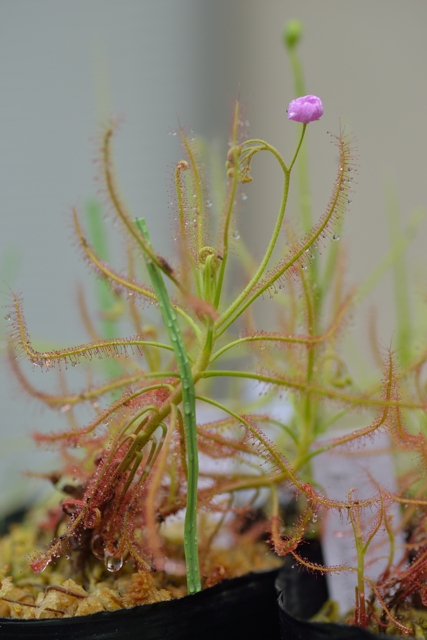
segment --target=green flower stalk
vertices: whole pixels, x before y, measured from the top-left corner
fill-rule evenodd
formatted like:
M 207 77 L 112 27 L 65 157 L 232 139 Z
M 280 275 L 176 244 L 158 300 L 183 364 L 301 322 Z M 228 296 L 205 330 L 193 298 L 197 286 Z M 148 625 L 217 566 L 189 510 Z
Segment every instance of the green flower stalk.
M 182 385 L 182 400 L 183 404 L 187 454 L 187 478 L 188 482 L 184 537 L 185 552 L 187 567 L 188 590 L 190 594 L 201 590 L 200 573 L 198 555 L 197 512 L 198 458 L 196 412 L 194 382 L 188 356 L 186 350 L 175 312 L 171 303 L 160 271 L 155 264 L 146 258 L 146 264 L 159 306 L 160 311 L 174 350 L 176 357 Z M 151 244 L 149 233 L 144 219 L 137 219 L 135 223 L 147 242 Z

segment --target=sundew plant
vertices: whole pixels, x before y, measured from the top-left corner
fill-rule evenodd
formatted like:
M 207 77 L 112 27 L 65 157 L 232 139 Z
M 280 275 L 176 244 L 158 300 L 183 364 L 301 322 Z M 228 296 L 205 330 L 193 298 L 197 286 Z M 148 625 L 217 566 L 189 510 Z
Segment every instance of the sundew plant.
M 17 358 L 11 360 L 22 387 L 52 409 L 66 411 L 68 427 L 50 434 L 34 433 L 37 443 L 58 449 L 62 465 L 47 477 L 67 495 L 51 517 L 53 536 L 50 546 L 31 561 L 34 572 L 42 572 L 56 557 L 84 551 L 83 557 L 101 560 L 109 571 L 118 571 L 128 559 L 143 571 L 162 569 L 171 551 L 164 535 L 165 524 L 179 513 L 185 513 L 183 541 L 188 591 L 195 594 L 209 578 L 206 560 L 217 535 L 233 521 L 232 516 L 249 511 L 260 490 L 265 489 L 265 528 L 274 551 L 281 556 L 292 554 L 297 561 L 316 571 L 356 571 L 358 584 L 353 622 L 365 627 L 372 619 L 377 626 L 411 630 L 400 621 L 399 607 L 406 606 L 416 592 L 427 605 L 423 576 L 427 566 L 425 478 L 421 471 L 427 463 L 423 367 L 427 357 L 426 347 L 400 365 L 391 349 L 383 354 L 381 376 L 370 386 L 351 380 L 349 366 L 340 350 L 343 331 L 359 294 L 358 290 L 345 291 L 342 276 L 343 254 L 337 238 L 352 198 L 359 164 L 354 138 L 343 128 L 330 136 L 339 157 L 329 203 L 312 214 L 304 204 L 299 224 L 287 214 L 288 198 L 296 170 L 300 169 L 300 188 L 304 191 L 306 154 L 304 140 L 323 113 L 322 100 L 301 90 L 302 82 L 295 49 L 298 40 L 294 24 L 288 29 L 286 42 L 296 74 L 296 95 L 287 108 L 289 139 L 297 129 L 297 144 L 284 154 L 264 140 L 245 137 L 240 102 L 235 103 L 227 156 L 224 160 L 225 193 L 221 206 L 213 207 L 197 142 L 179 129 L 183 155 L 174 170 L 176 256 L 172 259 L 159 255 L 149 236 L 149 217 L 135 219 L 126 208 L 117 186 L 112 154 L 116 124 L 107 127 L 100 143 L 99 164 L 106 200 L 126 237 L 128 271 L 120 272 L 106 262 L 90 240 L 77 211 L 72 211 L 75 236 L 82 258 L 111 289 L 121 310 L 134 325 L 133 336 L 104 335 L 89 318 L 83 300 L 81 306 L 91 342 L 41 353 L 34 348 L 25 322 L 22 298 L 14 294 L 11 311 L 11 339 Z M 396 452 L 410 451 L 419 463 L 403 474 L 400 495 L 393 495 L 375 485 L 370 499 L 358 500 L 354 491 L 344 501 L 330 500 L 311 479 L 310 460 L 335 447 L 364 440 L 379 430 L 388 432 Z M 239 193 L 251 179 L 251 166 L 271 153 L 282 172 L 282 193 L 268 243 L 257 260 L 250 255 L 236 232 Z M 328 509 L 339 510 L 354 532 L 357 566 L 317 567 L 304 559 L 300 544 L 318 516 Z M 388 509 L 395 502 L 406 506 L 404 525 L 411 524 L 412 564 L 395 566 L 391 552 L 387 569 L 376 585 L 365 576 L 364 557 L 377 532 L 385 526 L 392 541 L 394 532 Z M 90 366 L 92 359 L 114 359 L 107 381 L 97 385 L 89 375 L 87 387 L 75 393 L 48 394 L 37 391 L 18 365 L 23 356 L 39 369 L 66 371 L 69 366 Z M 286 424 L 264 410 L 259 400 L 247 400 L 247 381 L 258 382 L 269 398 L 284 397 L 293 407 L 292 416 Z M 315 443 L 338 419 L 342 421 L 355 409 L 364 426 L 320 445 Z M 280 490 L 285 487 L 298 498 L 298 518 L 290 525 L 281 509 Z M 268 305 L 276 324 L 274 332 L 258 325 L 253 306 L 260 301 Z M 77 405 L 93 403 L 95 414 L 89 424 L 80 425 L 74 411 Z M 205 404 L 218 410 L 218 419 L 202 423 L 197 413 Z M 227 379 L 228 396 L 223 401 L 216 392 L 215 380 Z M 363 530 L 359 514 L 368 508 L 373 515 L 370 530 Z M 227 465 L 199 465 L 199 457 Z

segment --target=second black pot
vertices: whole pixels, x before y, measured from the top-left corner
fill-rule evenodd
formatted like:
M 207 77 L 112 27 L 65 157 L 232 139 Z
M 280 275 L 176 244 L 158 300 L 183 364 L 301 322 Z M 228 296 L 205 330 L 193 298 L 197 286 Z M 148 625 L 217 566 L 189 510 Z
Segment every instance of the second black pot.
M 324 576 L 306 571 L 302 568 L 297 566 L 291 559 L 287 559 L 276 580 L 276 589 L 279 596 L 278 600 L 281 634 L 283 640 L 394 640 L 390 635 L 375 634 L 360 628 L 352 626 L 332 623 L 312 622 L 307 620 L 318 611 L 327 598 L 326 582 Z

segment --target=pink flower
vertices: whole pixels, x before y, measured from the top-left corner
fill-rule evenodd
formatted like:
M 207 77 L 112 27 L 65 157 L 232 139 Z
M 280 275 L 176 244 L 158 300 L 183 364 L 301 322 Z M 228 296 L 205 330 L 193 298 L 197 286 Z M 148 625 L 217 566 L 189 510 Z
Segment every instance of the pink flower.
M 319 97 L 312 95 L 307 95 L 291 101 L 288 108 L 288 119 L 306 124 L 319 119 L 323 114 L 323 107 L 321 99 Z

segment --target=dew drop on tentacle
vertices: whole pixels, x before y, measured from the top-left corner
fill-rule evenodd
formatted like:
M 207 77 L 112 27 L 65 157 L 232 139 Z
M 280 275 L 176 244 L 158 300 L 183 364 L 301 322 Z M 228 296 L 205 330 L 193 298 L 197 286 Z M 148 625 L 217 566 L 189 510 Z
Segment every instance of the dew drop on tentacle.
M 109 572 L 116 572 L 118 571 L 122 568 L 123 564 L 123 558 L 121 557 L 116 557 L 107 553 L 105 555 L 105 560 L 104 560 L 106 568 Z

